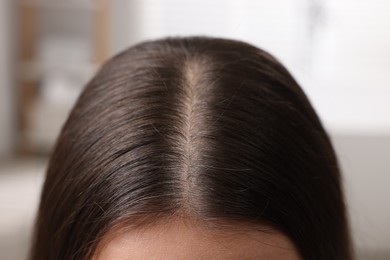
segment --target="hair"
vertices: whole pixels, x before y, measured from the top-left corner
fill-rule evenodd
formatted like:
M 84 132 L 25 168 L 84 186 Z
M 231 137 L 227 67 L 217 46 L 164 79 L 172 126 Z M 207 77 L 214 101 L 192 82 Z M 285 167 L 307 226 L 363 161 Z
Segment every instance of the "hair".
M 329 137 L 305 94 L 286 68 L 270 54 L 250 44 L 236 40 L 207 37 L 169 37 L 140 43 L 116 55 L 106 63 L 84 89 L 63 127 L 50 159 L 39 207 L 30 259 L 36 260 L 57 259 L 90 259 L 105 234 L 117 225 L 149 225 L 160 219 L 181 215 L 208 222 L 219 220 L 231 223 L 268 223 L 278 228 L 292 240 L 303 259 L 330 260 L 351 260 L 351 246 L 340 174 L 337 159 Z

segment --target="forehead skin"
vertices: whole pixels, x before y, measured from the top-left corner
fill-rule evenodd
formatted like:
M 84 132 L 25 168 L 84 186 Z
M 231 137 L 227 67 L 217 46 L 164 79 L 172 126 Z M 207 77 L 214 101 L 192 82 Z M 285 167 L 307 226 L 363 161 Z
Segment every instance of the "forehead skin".
M 181 220 L 158 225 L 142 230 L 128 230 L 118 233 L 106 235 L 105 242 L 100 245 L 93 256 L 93 260 L 109 260 L 114 259 L 118 260 L 159 259 L 165 260 L 176 259 L 196 260 L 201 259 L 230 260 L 249 260 L 253 259 L 264 260 L 301 260 L 298 253 L 293 244 L 286 236 L 277 231 L 265 232 L 245 229 L 245 231 L 209 231 L 193 222 Z

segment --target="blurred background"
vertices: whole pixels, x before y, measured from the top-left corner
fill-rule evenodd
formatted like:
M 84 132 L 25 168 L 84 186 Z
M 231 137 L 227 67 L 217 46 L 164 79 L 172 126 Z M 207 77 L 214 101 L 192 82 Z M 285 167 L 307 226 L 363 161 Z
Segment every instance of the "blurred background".
M 144 40 L 168 36 L 200 35 L 226 37 L 247 41 L 270 52 L 284 63 L 305 90 L 330 134 L 337 151 L 344 176 L 344 181 L 357 259 L 390 259 L 390 32 L 390 1 L 385 0 L 136 0 L 0 0 L 0 259 L 25 259 L 47 160 L 54 142 L 69 111 L 83 87 L 105 60 L 129 46 Z

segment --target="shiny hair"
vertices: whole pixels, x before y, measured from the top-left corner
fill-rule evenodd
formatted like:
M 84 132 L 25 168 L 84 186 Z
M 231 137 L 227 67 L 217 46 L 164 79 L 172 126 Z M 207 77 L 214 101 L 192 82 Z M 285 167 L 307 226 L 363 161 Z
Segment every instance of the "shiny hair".
M 160 219 L 181 215 L 207 222 L 218 220 L 233 223 L 248 223 L 252 225 L 267 223 L 278 228 L 292 240 L 304 260 L 351 260 L 351 247 L 340 173 L 336 156 L 330 140 L 319 119 L 301 88 L 282 64 L 268 53 L 247 43 L 236 40 L 206 37 L 169 37 L 138 44 L 115 56 L 105 64 L 84 89 L 63 127 L 51 156 L 42 193 L 30 259 L 34 260 L 61 259 L 91 259 L 101 238 L 111 229 L 121 225 L 149 225 Z

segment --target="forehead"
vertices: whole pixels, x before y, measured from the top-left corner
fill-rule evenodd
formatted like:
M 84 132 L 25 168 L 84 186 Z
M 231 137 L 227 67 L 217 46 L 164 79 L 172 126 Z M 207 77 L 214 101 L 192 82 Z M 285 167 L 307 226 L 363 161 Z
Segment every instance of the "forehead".
M 160 224 L 140 230 L 129 230 L 108 234 L 105 242 L 100 245 L 92 260 L 104 260 L 115 259 L 119 260 L 138 259 L 186 259 L 190 260 L 201 259 L 229 260 L 238 259 L 254 259 L 275 260 L 279 259 L 290 260 L 300 260 L 299 255 L 293 244 L 286 236 L 281 233 L 276 231 L 264 232 L 246 229 L 242 232 L 236 231 L 211 231 L 199 226 L 193 222 L 179 220 L 168 223 Z

